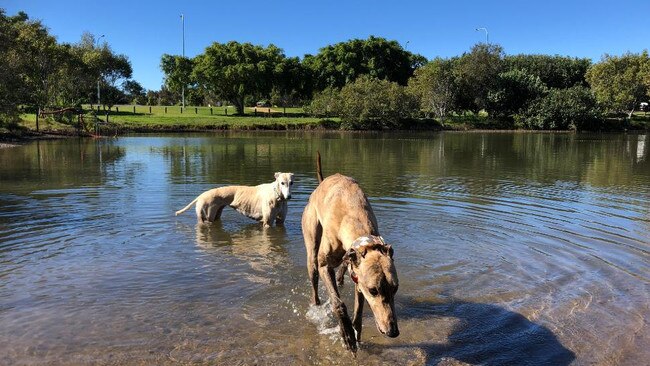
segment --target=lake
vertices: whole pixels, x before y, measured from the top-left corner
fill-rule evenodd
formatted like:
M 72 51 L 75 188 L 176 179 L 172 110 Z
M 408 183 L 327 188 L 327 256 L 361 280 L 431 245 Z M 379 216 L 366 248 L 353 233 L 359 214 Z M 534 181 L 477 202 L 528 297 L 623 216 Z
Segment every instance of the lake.
M 212 364 L 233 365 L 270 364 L 455 365 L 474 364 L 497 365 L 645 365 L 650 357 L 650 140 L 647 134 L 454 133 L 232 132 L 228 133 L 130 136 L 113 139 L 70 139 L 36 142 L 0 149 L 0 355 L 1 365 L 62 364 Z M 356 361 L 344 349 L 328 304 L 309 307 L 310 288 L 299 218 L 310 194 L 316 186 L 315 152 L 322 154 L 324 176 L 339 172 L 356 178 L 372 203 L 384 239 L 393 246 L 400 285 L 396 305 L 401 335 L 394 339 L 385 338 L 376 329 L 369 306 L 365 310 L 363 340 Z M 173 215 L 206 189 L 233 184 L 253 185 L 271 182 L 275 171 L 294 172 L 295 182 L 286 225 L 263 231 L 260 225 L 227 207 L 219 223 L 198 226 L 193 209 L 179 216 Z M 351 311 L 353 289 L 349 277 L 342 292 Z M 328 299 L 321 282 L 321 299 Z

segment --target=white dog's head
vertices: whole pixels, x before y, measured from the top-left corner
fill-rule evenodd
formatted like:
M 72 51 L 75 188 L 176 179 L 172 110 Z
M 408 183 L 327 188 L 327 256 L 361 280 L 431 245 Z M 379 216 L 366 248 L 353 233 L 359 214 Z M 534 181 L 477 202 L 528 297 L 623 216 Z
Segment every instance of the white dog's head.
M 275 174 L 276 192 L 279 192 L 280 198 L 287 200 L 291 198 L 291 188 L 293 184 L 293 179 L 294 173 L 288 173 L 276 172 Z

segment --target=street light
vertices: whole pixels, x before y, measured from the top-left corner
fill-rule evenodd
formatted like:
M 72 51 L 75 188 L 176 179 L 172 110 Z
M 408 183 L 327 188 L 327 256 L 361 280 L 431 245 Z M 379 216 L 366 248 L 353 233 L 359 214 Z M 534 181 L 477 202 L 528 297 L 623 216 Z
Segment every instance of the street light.
M 98 77 L 97 84 L 97 95 L 98 107 L 101 103 L 100 102 L 100 82 L 101 74 L 99 79 Z M 98 47 L 100 39 L 104 37 L 106 35 L 102 35 L 96 39 L 96 47 Z
M 485 31 L 486 39 L 486 44 L 489 44 L 489 42 L 488 32 L 487 28 L 482 27 L 480 28 L 476 28 L 476 31 L 481 31 L 481 30 Z
M 182 14 L 179 16 L 181 17 L 182 25 L 182 55 L 184 59 L 185 57 L 185 46 L 184 27 L 184 15 Z M 185 108 L 185 104 L 184 89 L 185 86 L 183 82 L 182 89 L 182 105 L 183 109 Z

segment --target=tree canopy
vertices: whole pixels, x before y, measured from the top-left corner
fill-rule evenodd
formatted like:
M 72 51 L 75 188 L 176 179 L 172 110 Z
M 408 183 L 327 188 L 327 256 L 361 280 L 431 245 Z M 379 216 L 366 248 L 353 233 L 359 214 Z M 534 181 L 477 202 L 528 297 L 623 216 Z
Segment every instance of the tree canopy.
M 268 94 L 272 91 L 274 71 L 276 67 L 285 57 L 282 50 L 273 45 L 265 47 L 231 41 L 225 44 L 215 43 L 205 49 L 205 52 L 194 59 L 195 66 L 192 74 L 199 86 L 210 95 L 232 102 L 240 114 L 244 112 L 245 98 L 249 96 L 257 98 Z
M 390 41 L 380 37 L 371 36 L 367 39 L 354 39 L 321 48 L 319 53 L 315 55 L 306 55 L 304 61 L 306 67 L 310 69 L 314 78 L 314 88 L 319 91 L 329 87 L 340 88 L 353 81 L 361 75 L 367 75 L 376 78 L 395 82 L 405 86 L 416 68 L 427 62 L 423 56 L 413 54 L 403 49 L 397 41 Z
M 630 117 L 641 101 L 647 96 L 649 91 L 648 79 L 648 70 L 650 70 L 650 60 L 647 50 L 639 54 L 627 53 L 621 56 L 617 56 L 605 55 L 599 63 L 593 65 L 586 73 L 586 78 L 595 94 L 598 101 L 611 111 L 626 111 Z

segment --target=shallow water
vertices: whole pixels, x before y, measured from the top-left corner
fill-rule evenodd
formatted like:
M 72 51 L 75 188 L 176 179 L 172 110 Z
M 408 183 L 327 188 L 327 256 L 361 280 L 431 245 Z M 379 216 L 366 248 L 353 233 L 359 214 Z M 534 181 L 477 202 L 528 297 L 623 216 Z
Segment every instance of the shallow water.
M 502 365 L 644 365 L 650 356 L 650 174 L 650 136 L 510 133 L 368 134 L 330 133 L 257 133 L 122 137 L 118 139 L 45 141 L 0 149 L 0 355 L 0 364 L 271 364 Z M 400 283 L 396 301 L 401 336 L 393 340 L 379 335 L 367 306 L 364 320 L 363 342 L 356 361 L 343 349 L 327 305 L 311 308 L 299 216 L 315 184 L 314 157 L 318 149 L 322 153 L 324 175 L 340 172 L 355 177 L 370 198 L 384 238 L 393 245 Z M 296 179 L 286 226 L 263 231 L 256 223 L 228 209 L 219 224 L 197 226 L 193 209 L 178 217 L 172 215 L 206 189 L 229 184 L 256 184 L 272 181 L 274 171 L 293 171 Z M 350 281 L 342 292 L 352 308 Z

